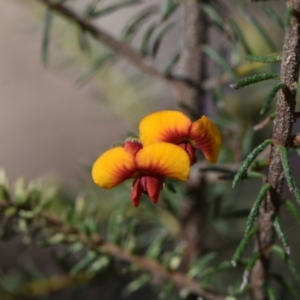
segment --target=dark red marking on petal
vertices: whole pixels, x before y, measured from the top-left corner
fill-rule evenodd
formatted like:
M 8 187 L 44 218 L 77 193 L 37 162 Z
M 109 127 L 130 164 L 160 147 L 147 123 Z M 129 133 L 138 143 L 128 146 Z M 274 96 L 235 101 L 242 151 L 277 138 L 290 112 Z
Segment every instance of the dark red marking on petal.
M 178 146 L 186 151 L 189 156 L 190 160 L 190 165 L 193 165 L 196 161 L 195 149 L 189 142 L 186 142 L 178 144 Z
M 131 200 L 134 207 L 138 207 L 140 203 L 140 199 L 143 191 L 141 183 L 141 178 L 139 178 L 134 181 L 131 194 Z
M 155 177 L 146 175 L 143 175 L 140 177 L 134 182 L 131 195 L 131 200 L 134 206 L 137 207 L 139 206 L 141 195 L 143 193 L 147 195 L 153 203 L 157 203 L 159 198 L 159 194 L 163 186 L 163 179 L 159 177 Z

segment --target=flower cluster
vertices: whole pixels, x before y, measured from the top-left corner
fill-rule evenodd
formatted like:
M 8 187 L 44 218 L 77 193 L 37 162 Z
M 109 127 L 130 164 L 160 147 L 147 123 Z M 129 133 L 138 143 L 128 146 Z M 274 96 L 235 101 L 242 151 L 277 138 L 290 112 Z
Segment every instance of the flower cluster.
M 206 159 L 211 162 L 216 162 L 219 153 L 221 142 L 221 135 L 219 130 L 206 116 L 202 116 L 199 120 L 192 122 L 189 118 L 179 111 L 165 110 L 150 114 L 141 120 L 139 127 L 139 134 L 140 138 L 127 138 L 122 147 L 116 147 L 109 150 L 102 154 L 95 162 L 92 169 L 92 177 L 95 183 L 102 188 L 110 189 L 128 179 L 134 179 L 131 197 L 131 201 L 136 208 L 139 204 L 142 193 L 146 194 L 154 204 L 158 202 L 159 194 L 163 186 L 164 180 L 167 177 L 180 180 L 187 180 L 189 175 L 190 166 L 196 162 L 196 157 L 195 152 L 197 148 L 202 151 Z

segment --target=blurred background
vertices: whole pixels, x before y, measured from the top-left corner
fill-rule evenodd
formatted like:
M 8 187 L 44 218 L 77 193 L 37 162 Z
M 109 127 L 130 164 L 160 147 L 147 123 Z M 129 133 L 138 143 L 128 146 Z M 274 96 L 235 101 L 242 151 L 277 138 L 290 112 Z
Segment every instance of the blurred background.
M 130 183 L 110 192 L 94 189 L 88 169 L 96 157 L 115 143 L 122 141 L 130 133 L 136 134 L 139 120 L 148 113 L 164 108 L 179 109 L 171 87 L 144 74 L 121 59 L 116 62 L 108 63 L 96 74 L 93 69 L 98 58 L 108 51 L 102 44 L 91 42 L 92 51 L 82 51 L 78 45 L 79 30 L 57 16 L 51 30 L 51 42 L 47 65 L 43 64 L 41 49 L 45 8 L 33 0 L 0 0 L 0 144 L 0 165 L 6 169 L 12 181 L 21 176 L 27 181 L 44 176 L 67 187 L 59 197 L 62 203 L 56 205 L 52 211 L 61 216 L 67 206 L 76 202 L 73 197 L 79 190 L 81 195 L 90 196 L 92 204 L 100 211 L 97 216 L 103 233 L 110 217 L 118 214 L 139 218 L 131 208 L 128 199 Z M 220 163 L 241 161 L 253 147 L 270 135 L 272 123 L 256 133 L 252 127 L 263 119 L 258 113 L 267 90 L 271 89 L 271 83 L 265 82 L 236 92 L 227 86 L 232 82 L 225 76 L 226 80 L 211 91 L 213 100 L 210 110 L 213 116 L 218 115 L 226 143 L 223 147 L 220 158 Z M 242 182 L 235 190 L 231 190 L 231 182 L 226 181 L 208 187 L 212 219 L 207 249 L 221 252 L 219 260 L 230 258 L 244 230 L 245 219 L 218 219 L 218 211 L 214 206 L 223 205 L 229 212 L 235 209 L 245 210 L 252 204 L 261 184 L 257 181 Z M 271 38 L 268 43 L 257 29 L 244 18 L 237 6 L 241 1 L 220 1 L 227 8 L 226 15 L 236 20 L 252 53 L 261 54 L 281 51 L 283 32 L 276 24 L 268 19 L 257 3 L 246 2 L 250 12 L 259 20 Z M 1 242 L 1 267 L 8 270 L 22 266 L 34 269 L 38 266 L 45 274 L 55 274 L 59 268 L 52 256 L 53 248 L 37 249 L 33 246 L 20 254 L 20 237 L 8 242 Z M 226 38 L 215 28 L 210 28 L 210 42 L 228 61 L 241 77 L 257 72 L 269 70 L 269 66 L 249 67 L 245 61 L 240 46 Z M 151 227 L 153 218 L 157 218 L 161 224 L 143 239 L 153 239 L 164 229 L 174 239 L 178 238 L 178 220 L 169 213 L 166 200 L 165 206 L 152 208 L 150 213 L 146 202 L 139 211 L 146 228 Z M 119 37 L 130 19 L 145 8 L 163 2 L 160 0 L 144 0 L 142 5 L 133 5 L 94 21 L 114 36 Z M 155 63 L 157 68 L 164 67 L 172 51 L 183 43 L 178 37 L 183 32 L 182 13 L 180 8 L 172 17 L 173 27 L 163 41 Z M 111 289 L 105 291 L 105 285 L 117 282 L 120 290 L 129 282 L 117 281 L 120 276 L 106 277 L 107 281 L 101 288 L 89 293 L 89 299 L 117 299 L 119 294 Z M 298 249 L 297 231 L 293 230 L 296 222 L 284 214 L 283 221 L 293 249 Z M 225 71 L 210 59 L 208 67 L 211 77 L 221 76 Z M 228 276 L 222 276 L 217 283 L 222 287 L 230 285 L 231 278 L 242 278 L 235 270 Z M 272 1 L 272 8 L 283 18 L 284 1 Z M 77 9 L 85 6 L 89 1 L 69 0 L 68 5 Z M 60 294 L 50 299 L 68 299 L 70 294 Z M 276 262 L 274 270 L 282 268 L 283 262 Z M 147 285 L 142 294 L 149 292 L 149 300 L 152 296 Z M 279 65 L 271 66 L 272 71 L 279 71 Z M 103 6 L 110 4 L 110 0 L 101 0 Z M 173 197 L 176 201 L 182 197 L 180 192 Z M 144 299 L 138 293 L 131 299 Z M 180 63 L 174 71 L 180 73 Z M 293 169 L 296 174 L 297 165 L 293 164 Z M 82 40 L 81 48 L 87 47 Z M 232 148 L 239 149 L 235 154 Z M 141 40 L 142 33 L 136 39 Z M 0 284 L 4 277 L 0 275 Z M 239 50 L 231 51 L 233 47 Z
M 76 42 L 72 38 L 74 32 L 64 32 L 54 28 L 51 44 L 51 57 L 47 68 L 41 62 L 42 18 L 43 9 L 33 1 L 13 0 L 3 0 L 0 4 L 0 34 L 1 44 L 0 67 L 0 86 L 1 90 L 0 113 L 0 134 L 1 146 L 0 157 L 1 165 L 7 169 L 12 179 L 21 176 L 30 179 L 43 175 L 54 175 L 68 181 L 77 180 L 82 172 L 82 163 L 90 161 L 113 144 L 123 139 L 128 132 L 136 130 L 134 126 L 141 115 L 147 111 L 172 106 L 170 90 L 164 89 L 161 85 L 149 94 L 149 88 L 145 82 L 140 82 L 144 87 L 142 92 L 128 80 L 124 64 L 120 63 L 97 78 L 96 81 L 82 86 L 76 83 L 77 79 L 87 66 L 85 57 L 76 52 Z M 118 35 L 129 16 L 137 11 L 131 7 L 115 15 L 107 17 L 101 20 L 101 25 Z M 126 117 L 133 111 L 132 120 Z M 139 105 L 137 98 L 141 100 Z M 114 99 L 115 103 L 110 104 Z

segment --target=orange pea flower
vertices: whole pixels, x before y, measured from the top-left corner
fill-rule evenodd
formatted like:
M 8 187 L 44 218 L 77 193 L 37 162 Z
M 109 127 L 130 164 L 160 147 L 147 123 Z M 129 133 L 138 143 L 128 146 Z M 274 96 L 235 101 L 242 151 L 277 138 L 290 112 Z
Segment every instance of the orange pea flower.
M 172 144 L 162 142 L 153 144 L 143 147 L 139 140 L 130 138 L 125 141 L 123 147 L 116 147 L 109 150 L 104 153 L 97 159 L 92 168 L 92 177 L 95 183 L 99 186 L 106 189 L 110 189 L 130 178 L 134 178 L 133 186 L 131 196 L 131 201 L 135 207 L 139 206 L 140 200 L 142 193 L 146 194 L 153 203 L 157 203 L 160 191 L 162 189 L 165 177 L 168 177 L 181 180 L 188 180 L 190 163 L 189 157 L 184 150 Z
M 199 120 L 192 122 L 189 118 L 179 111 L 165 110 L 156 112 L 149 115 L 142 119 L 139 126 L 140 135 L 140 139 L 143 145 L 147 146 L 153 143 L 164 142 L 175 144 L 184 149 L 189 154 L 191 165 L 196 162 L 195 149 L 201 150 L 208 161 L 215 163 L 217 160 L 220 149 L 221 141 L 221 135 L 219 130 L 206 116 L 202 116 Z

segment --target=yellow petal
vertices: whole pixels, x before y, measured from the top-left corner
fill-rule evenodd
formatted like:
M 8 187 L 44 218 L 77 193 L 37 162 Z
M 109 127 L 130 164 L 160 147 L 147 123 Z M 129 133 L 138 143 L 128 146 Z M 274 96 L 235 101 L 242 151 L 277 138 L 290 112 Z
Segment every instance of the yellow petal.
M 156 112 L 149 115 L 142 119 L 139 126 L 140 135 L 140 139 L 143 145 L 148 145 L 152 143 L 161 142 L 166 142 L 178 144 L 183 140 L 188 138 L 192 123 L 189 118 L 182 113 L 178 111 L 166 110 Z
M 179 147 L 175 145 L 167 143 L 154 143 L 146 146 L 137 153 L 136 157 L 136 161 L 138 168 L 141 172 L 145 173 L 151 176 L 155 176 L 170 177 L 175 179 L 186 180 L 188 179 L 190 166 L 190 161 L 189 157 L 185 151 Z
M 136 167 L 134 155 L 128 152 L 122 147 L 117 147 L 107 151 L 100 156 L 95 162 L 92 168 L 92 177 L 95 183 L 102 188 L 109 189 L 113 187 L 130 178 L 134 178 L 137 174 L 137 167 Z
M 193 146 L 203 151 L 204 154 L 207 160 L 213 163 L 216 162 L 219 154 L 221 143 L 221 135 L 220 131 L 216 125 L 209 120 L 206 116 L 202 116 L 199 120 L 195 121 L 192 126 L 191 133 L 192 142 Z

